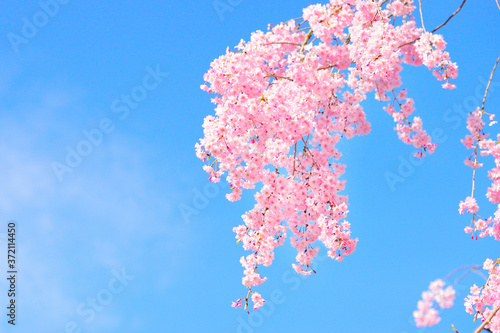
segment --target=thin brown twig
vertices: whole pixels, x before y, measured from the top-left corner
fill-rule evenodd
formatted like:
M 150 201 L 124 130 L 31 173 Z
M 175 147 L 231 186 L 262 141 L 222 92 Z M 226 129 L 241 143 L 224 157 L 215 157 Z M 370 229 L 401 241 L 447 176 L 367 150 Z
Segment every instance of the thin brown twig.
M 483 330 L 486 325 L 490 323 L 491 320 L 496 314 L 499 310 L 500 308 L 498 307 L 494 309 L 488 317 L 474 332 L 475 333 L 479 333 Z
M 304 144 L 304 148 L 308 151 L 311 156 L 313 162 L 313 166 L 315 164 L 317 167 L 317 164 L 314 159 L 314 156 L 308 146 L 306 141 L 302 138 L 302 140 Z
M 422 8 L 421 0 L 418 0 L 419 4 L 419 8 L 421 19 L 422 26 L 425 32 L 426 32 L 425 26 L 424 25 L 424 21 L 423 17 Z
M 496 3 L 499 9 L 500 9 L 500 4 L 498 0 L 496 0 Z
M 260 45 L 267 46 L 265 45 L 280 44 L 288 44 L 293 45 L 300 46 L 302 45 L 298 43 L 288 42 L 284 41 L 286 42 L 271 42 L 262 44 Z
M 299 51 L 299 53 L 303 52 L 305 46 L 309 41 L 311 37 L 313 32 L 312 29 L 307 33 L 307 34 L 305 39 L 303 43 L 300 45 L 301 47 Z
M 344 46 L 345 45 L 349 44 L 350 40 L 350 34 L 349 32 L 344 42 Z
M 329 65 L 331 66 L 320 67 L 316 70 L 323 70 L 333 68 L 336 66 L 334 65 Z
M 447 24 L 451 19 L 452 18 L 457 14 L 458 14 L 466 2 L 468 0 L 464 0 L 458 9 L 443 23 L 437 27 L 433 30 L 430 32 L 433 33 L 435 32 Z
M 294 148 L 294 157 L 293 164 L 292 177 L 294 176 L 295 168 L 296 159 L 297 147 L 297 143 L 296 141 Z
M 454 16 L 458 14 L 464 5 L 467 0 L 464 0 L 458 9 L 443 23 L 431 31 L 432 34 L 447 24 Z M 403 44 L 398 47 L 400 48 L 407 45 L 412 44 L 421 38 L 419 36 L 418 38 Z M 422 20 L 422 27 L 423 25 L 423 18 Z M 420 0 L 419 0 L 419 2 L 420 4 Z M 424 29 L 425 31 L 425 28 Z
M 264 77 L 267 77 L 272 78 L 270 77 L 277 79 L 285 79 L 293 82 L 293 79 L 292 79 L 288 77 L 280 76 L 272 74 L 267 75 Z
M 490 76 L 485 92 L 482 103 L 481 111 L 484 111 L 484 107 L 486 99 L 490 84 L 491 84 L 493 77 L 495 71 L 499 61 L 500 61 L 500 56 L 499 56 L 496 61 L 492 71 L 490 75 Z

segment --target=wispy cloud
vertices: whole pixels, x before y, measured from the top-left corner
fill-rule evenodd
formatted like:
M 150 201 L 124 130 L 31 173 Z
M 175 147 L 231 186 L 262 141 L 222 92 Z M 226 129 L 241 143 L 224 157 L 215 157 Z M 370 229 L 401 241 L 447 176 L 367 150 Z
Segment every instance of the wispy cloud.
M 131 286 L 90 323 L 86 323 L 77 312 L 78 305 L 107 287 L 111 271 L 125 267 L 131 273 L 151 284 L 153 290 L 163 290 L 173 284 L 175 267 L 181 263 L 183 256 L 175 253 L 189 244 L 186 226 L 171 219 L 175 209 L 171 203 L 174 193 L 157 185 L 149 162 L 157 153 L 140 146 L 124 133 L 117 131 L 64 183 L 59 183 L 50 166 L 53 159 L 53 148 L 44 151 L 43 147 L 52 147 L 72 130 L 57 121 L 61 110 L 84 107 L 79 97 L 56 90 L 41 90 L 36 99 L 27 104 L 19 103 L 0 105 L 0 186 L 0 207 L 4 221 L 0 220 L 0 229 L 10 219 L 19 219 L 20 276 L 19 285 L 22 304 L 19 309 L 19 317 L 32 318 L 32 322 L 23 324 L 28 331 L 64 331 L 66 323 L 75 322 L 87 331 L 98 331 L 120 327 L 124 318 L 117 310 L 123 301 L 126 305 L 139 287 Z M 159 262 L 163 262 L 162 268 L 150 268 Z M 1 281 L 0 288 L 5 289 L 5 282 Z M 26 111 L 26 107 L 32 107 L 33 112 Z

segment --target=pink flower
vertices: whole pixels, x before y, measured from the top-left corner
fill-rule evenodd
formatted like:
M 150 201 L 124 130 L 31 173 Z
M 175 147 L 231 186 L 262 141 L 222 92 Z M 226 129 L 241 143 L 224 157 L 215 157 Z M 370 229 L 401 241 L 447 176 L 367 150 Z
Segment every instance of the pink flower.
M 423 327 L 436 325 L 441 319 L 434 303 L 436 303 L 442 308 L 448 308 L 452 306 L 455 298 L 455 291 L 451 285 L 444 289 L 445 283 L 442 279 L 438 279 L 430 283 L 428 290 L 422 293 L 422 300 L 417 302 L 417 310 L 413 312 L 414 319 L 417 327 Z
M 473 161 L 468 158 L 464 160 L 464 164 L 474 169 L 476 169 L 482 167 L 483 164 L 481 163 L 476 162 L 478 161 Z
M 479 208 L 476 202 L 475 198 L 469 196 L 469 197 L 466 198 L 465 201 L 461 201 L 459 205 L 459 212 L 460 214 L 464 214 L 466 212 L 472 213 L 476 213 L 479 209 Z
M 254 304 L 253 310 L 258 310 L 260 307 L 264 305 L 265 301 L 261 296 L 259 293 L 253 292 L 252 297 L 251 295 L 252 301 Z
M 242 307 L 241 301 L 242 299 L 240 298 L 235 301 L 237 302 L 232 302 L 232 305 L 231 306 L 235 308 Z
M 448 82 L 447 82 L 443 84 L 442 83 L 442 87 L 445 89 L 449 89 L 451 90 L 456 88 L 456 85 L 452 84 Z

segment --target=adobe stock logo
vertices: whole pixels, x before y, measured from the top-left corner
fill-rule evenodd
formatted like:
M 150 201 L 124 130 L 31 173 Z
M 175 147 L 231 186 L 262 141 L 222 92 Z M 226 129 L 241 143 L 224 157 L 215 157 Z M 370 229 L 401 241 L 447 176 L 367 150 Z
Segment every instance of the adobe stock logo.
M 231 12 L 239 5 L 240 5 L 243 0 L 214 0 L 212 4 L 214 8 L 218 15 L 221 22 L 224 20 L 224 15 L 227 11 L 231 11 Z
M 20 35 L 12 32 L 8 32 L 7 36 L 13 50 L 17 53 L 19 52 L 19 46 L 22 44 L 26 44 L 38 34 L 40 28 L 42 28 L 48 24 L 49 20 L 57 15 L 60 9 L 60 5 L 67 5 L 71 0 L 40 0 L 38 3 L 41 9 L 34 14 L 30 19 L 26 17 L 21 18 L 23 23 L 21 28 Z
M 195 188 L 192 189 L 193 194 L 191 202 L 191 205 L 183 203 L 179 204 L 178 208 L 186 224 L 190 223 L 192 215 L 199 215 L 200 211 L 201 211 L 208 207 L 210 200 L 215 198 L 219 194 L 220 190 L 221 182 L 215 183 L 209 181 L 204 185 L 202 190 Z
M 123 267 L 121 271 L 115 270 L 111 270 L 112 277 L 105 288 L 101 289 L 91 297 L 87 297 L 85 302 L 81 302 L 76 308 L 76 312 L 83 322 L 79 323 L 75 321 L 68 321 L 65 325 L 63 333 L 83 333 L 82 326 L 84 323 L 88 325 L 95 320 L 99 313 L 103 311 L 107 306 L 111 304 L 117 295 L 123 292 L 128 285 L 135 279 L 135 276 L 128 274 Z

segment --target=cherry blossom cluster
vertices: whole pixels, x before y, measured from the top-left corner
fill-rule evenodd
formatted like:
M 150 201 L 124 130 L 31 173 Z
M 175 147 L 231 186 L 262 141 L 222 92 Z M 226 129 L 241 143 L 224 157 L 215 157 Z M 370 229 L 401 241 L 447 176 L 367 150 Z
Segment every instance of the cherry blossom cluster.
M 500 241 L 500 140 L 500 133 L 495 140 L 488 139 L 488 134 L 484 132 L 485 124 L 483 118 L 486 114 L 483 109 L 478 108 L 469 114 L 467 121 L 467 128 L 470 133 L 461 141 L 467 149 L 473 149 L 473 153 L 465 160 L 465 164 L 473 169 L 473 188 L 472 195 L 459 203 L 459 214 L 469 213 L 473 213 L 471 224 L 465 228 L 465 232 L 474 235 L 481 237 L 491 236 Z M 488 171 L 488 176 L 492 181 L 491 186 L 487 189 L 486 196 L 491 203 L 495 205 L 497 209 L 493 216 L 485 218 L 478 215 L 479 207 L 474 196 L 475 184 L 475 174 L 477 169 L 484 165 L 478 162 L 478 155 L 485 156 L 491 155 L 494 159 L 495 167 Z M 489 114 L 490 126 L 496 123 L 493 114 Z
M 259 293 L 253 292 L 251 298 L 254 305 L 253 309 L 256 310 L 262 306 L 264 305 L 265 301 L 261 296 Z M 242 306 L 242 299 L 240 298 L 235 301 L 237 302 L 232 302 L 232 304 L 231 306 L 235 308 L 241 308 Z M 248 296 L 245 300 L 246 302 L 245 309 L 247 308 L 248 304 Z
M 422 119 L 415 116 L 412 123 L 408 121 L 408 116 L 415 110 L 414 105 L 414 101 L 410 98 L 406 98 L 406 90 L 401 90 L 397 96 L 393 93 L 394 96 L 393 103 L 384 108 L 387 113 L 392 116 L 397 125 L 396 126 L 396 130 L 400 139 L 407 144 L 412 144 L 415 148 L 419 148 L 421 150 L 413 154 L 417 157 L 423 157 L 426 151 L 430 153 L 434 152 L 437 146 L 435 143 L 431 143 L 431 138 L 425 131 L 422 126 Z M 393 104 L 397 104 L 397 110 Z
M 445 283 L 442 279 L 438 279 L 430 283 L 428 290 L 422 293 L 422 300 L 418 301 L 417 306 L 417 310 L 413 312 L 414 319 L 417 327 L 423 327 L 436 325 L 441 320 L 436 304 L 441 308 L 450 308 L 453 304 L 455 297 L 455 291 L 451 285 L 444 289 Z
M 208 164 L 203 167 L 213 182 L 218 182 L 226 172 L 231 192 L 226 195 L 229 201 L 240 200 L 243 189 L 257 189 L 255 206 L 242 216 L 244 223 L 234 228 L 237 240 L 249 254 L 240 260 L 244 270 L 243 284 L 249 289 L 248 296 L 232 303 L 234 307 L 248 306 L 250 294 L 256 309 L 265 301 L 251 289 L 267 280 L 258 271 L 258 267 L 271 265 L 274 259 L 274 249 L 283 244 L 288 235 L 291 245 L 298 251 L 293 268 L 300 274 L 307 275 L 313 273 L 313 260 L 318 252 L 317 240 L 325 245 L 331 258 L 340 261 L 355 250 L 358 239 L 351 236 L 351 224 L 346 220 L 348 210 L 348 197 L 341 193 L 345 188 L 345 180 L 341 179 L 346 166 L 338 161 L 342 155 L 337 146 L 339 141 L 370 133 L 371 126 L 360 103 L 372 92 L 377 100 L 389 102 L 385 110 L 394 118 L 399 139 L 417 149 L 417 157 L 433 152 L 436 146 L 423 128 L 420 117 L 409 118 L 414 110 L 414 103 L 403 88 L 400 75 L 404 64 L 427 66 L 446 88 L 454 88 L 448 81 L 457 76 L 457 65 L 451 62 L 442 37 L 418 28 L 412 15 L 415 8 L 412 0 L 400 1 L 331 0 L 328 4 L 310 6 L 304 9 L 302 18 L 269 27 L 267 32 L 255 31 L 248 42 L 242 40 L 234 51 L 227 49 L 226 53 L 213 61 L 201 89 L 214 94 L 215 116 L 206 116 L 204 123 L 204 136 L 196 146 L 196 155 Z
M 478 318 L 485 324 L 484 327 L 495 333 L 500 333 L 500 312 L 498 312 L 500 308 L 500 258 L 496 260 L 486 259 L 483 265 L 483 269 L 487 270 L 489 274 L 488 280 L 484 286 L 480 287 L 474 284 L 470 289 L 470 294 L 465 300 L 465 306 L 466 312 L 474 315 L 476 320 Z

